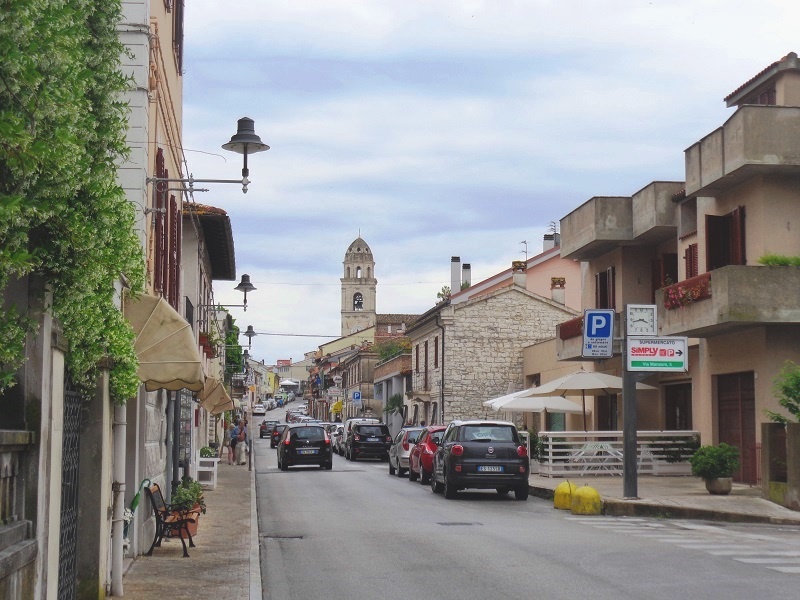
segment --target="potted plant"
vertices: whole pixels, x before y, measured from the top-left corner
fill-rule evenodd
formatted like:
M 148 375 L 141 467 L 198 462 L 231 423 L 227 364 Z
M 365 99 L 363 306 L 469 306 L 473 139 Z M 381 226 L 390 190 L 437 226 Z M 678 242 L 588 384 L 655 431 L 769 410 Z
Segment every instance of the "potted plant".
M 692 474 L 703 479 L 707 489 L 711 494 L 728 495 L 732 488 L 732 476 L 740 467 L 739 450 L 735 447 L 722 442 L 717 446 L 701 446 L 690 459 Z
M 171 499 L 170 509 L 186 512 L 194 512 L 194 522 L 188 525 L 189 532 L 192 536 L 196 535 L 199 519 L 199 515 L 206 512 L 206 507 L 203 496 L 203 490 L 200 483 L 190 477 L 185 476 L 181 481 Z M 186 535 L 181 530 L 181 536 Z

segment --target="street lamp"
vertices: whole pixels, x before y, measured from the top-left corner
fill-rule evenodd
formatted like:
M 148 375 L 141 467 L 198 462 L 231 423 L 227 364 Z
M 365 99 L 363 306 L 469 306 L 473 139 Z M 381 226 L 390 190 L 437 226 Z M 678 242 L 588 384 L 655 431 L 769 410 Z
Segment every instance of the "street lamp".
M 247 274 L 243 274 L 240 282 L 234 289 L 244 293 L 243 305 L 237 305 L 221 304 L 217 303 L 213 304 L 204 304 L 198 305 L 198 308 L 221 307 L 241 307 L 245 312 L 247 308 L 247 293 L 257 290 L 250 281 L 250 276 Z
M 195 179 L 191 173 L 188 178 L 171 178 L 151 177 L 146 179 L 147 183 L 153 183 L 157 185 L 161 183 L 179 183 L 188 184 L 186 191 L 191 192 L 208 190 L 194 188 L 194 183 L 230 183 L 241 184 L 243 193 L 247 194 L 249 182 L 249 170 L 247 164 L 247 155 L 269 150 L 269 146 L 261 141 L 260 137 L 255 132 L 253 119 L 244 117 L 238 120 L 237 133 L 233 135 L 228 143 L 222 145 L 222 148 L 243 155 L 242 180 L 208 179 Z

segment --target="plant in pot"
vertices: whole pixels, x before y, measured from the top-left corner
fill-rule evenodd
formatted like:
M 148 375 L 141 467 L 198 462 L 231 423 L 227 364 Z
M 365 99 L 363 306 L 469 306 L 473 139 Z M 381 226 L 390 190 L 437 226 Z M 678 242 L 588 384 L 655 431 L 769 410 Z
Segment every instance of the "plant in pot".
M 170 509 L 190 513 L 195 522 L 188 524 L 189 533 L 193 538 L 197 532 L 199 517 L 201 513 L 206 514 L 206 507 L 203 496 L 203 491 L 200 483 L 185 475 L 171 497 Z M 181 529 L 181 537 L 185 537 L 185 532 Z
M 701 446 L 690 459 L 692 474 L 703 479 L 707 489 L 711 494 L 728 495 L 732 488 L 732 476 L 740 467 L 739 450 L 735 447 L 725 443 L 721 443 L 717 446 Z

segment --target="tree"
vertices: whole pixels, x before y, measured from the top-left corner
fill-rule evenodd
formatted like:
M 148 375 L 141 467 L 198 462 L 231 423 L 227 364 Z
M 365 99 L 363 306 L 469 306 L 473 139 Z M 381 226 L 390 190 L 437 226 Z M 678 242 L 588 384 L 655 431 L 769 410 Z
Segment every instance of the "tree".
M 391 396 L 388 400 L 385 407 L 384 412 L 390 413 L 391 412 L 395 412 L 402 413 L 404 405 L 403 399 L 403 395 L 398 393 Z
M 773 391 L 778 399 L 781 406 L 790 412 L 796 422 L 800 422 L 800 367 L 791 361 L 787 361 L 782 370 L 773 382 Z M 768 417 L 779 423 L 787 424 L 793 421 L 789 418 L 773 411 L 765 411 Z
M 443 301 L 449 300 L 451 296 L 451 288 L 448 286 L 443 286 L 440 292 L 437 293 L 437 297 L 441 303 Z

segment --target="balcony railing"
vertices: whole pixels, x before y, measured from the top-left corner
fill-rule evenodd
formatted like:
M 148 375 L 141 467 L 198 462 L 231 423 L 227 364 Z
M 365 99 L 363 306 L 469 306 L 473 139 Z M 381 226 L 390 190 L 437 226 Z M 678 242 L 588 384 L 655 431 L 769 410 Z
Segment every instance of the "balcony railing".
M 33 433 L 26 431 L 0 430 L 0 527 L 15 522 L 21 518 L 22 496 L 21 463 L 25 455 L 25 451 L 32 443 Z
M 573 338 L 582 336 L 583 328 L 583 316 L 581 316 L 561 323 L 559 329 L 559 338 L 562 340 L 572 339 Z

